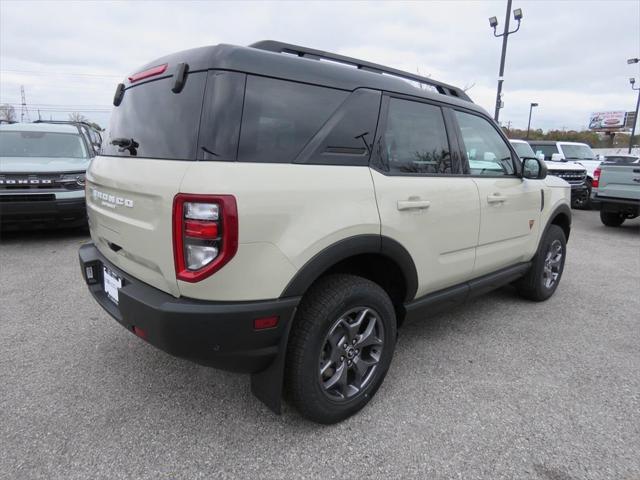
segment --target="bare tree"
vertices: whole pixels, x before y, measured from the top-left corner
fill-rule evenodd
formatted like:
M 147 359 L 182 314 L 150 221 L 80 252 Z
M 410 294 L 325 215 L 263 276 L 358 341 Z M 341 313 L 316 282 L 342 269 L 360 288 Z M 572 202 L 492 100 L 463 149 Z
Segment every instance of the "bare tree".
M 2 104 L 0 107 L 0 120 L 8 121 L 9 122 L 13 122 L 17 121 L 17 117 L 15 109 L 12 105 L 6 104 Z
M 82 114 L 78 112 L 74 112 L 69 114 L 69 120 L 73 122 L 89 122 L 88 118 Z

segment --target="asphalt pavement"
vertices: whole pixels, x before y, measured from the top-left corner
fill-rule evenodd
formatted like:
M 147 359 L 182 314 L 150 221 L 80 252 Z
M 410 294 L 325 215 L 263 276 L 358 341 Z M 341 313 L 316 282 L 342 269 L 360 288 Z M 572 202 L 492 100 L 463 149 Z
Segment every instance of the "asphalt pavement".
M 65 232 L 4 234 L 0 243 L 0 479 L 81 479 L 314 478 L 535 479 L 558 480 L 597 479 L 640 479 L 640 219 L 626 222 L 620 229 L 603 227 L 596 212 L 575 211 L 564 276 L 555 296 L 545 303 L 528 303 L 507 287 L 428 319 L 403 326 L 392 367 L 376 397 L 361 413 L 339 425 L 324 427 L 305 421 L 289 406 L 277 417 L 250 394 L 248 376 L 218 371 L 167 356 L 123 329 L 94 302 L 83 283 L 77 261 L 77 248 L 88 239 L 83 233 Z

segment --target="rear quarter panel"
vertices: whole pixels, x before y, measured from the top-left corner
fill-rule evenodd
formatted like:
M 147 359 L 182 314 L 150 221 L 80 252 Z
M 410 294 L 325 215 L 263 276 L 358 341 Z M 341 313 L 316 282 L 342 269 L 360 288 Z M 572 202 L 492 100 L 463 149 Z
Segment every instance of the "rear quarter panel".
M 236 197 L 239 220 L 239 248 L 234 258 L 218 272 L 199 283 L 177 282 L 181 295 L 192 298 L 212 300 L 254 300 L 278 298 L 298 270 L 316 254 L 339 240 L 356 235 L 380 233 L 380 223 L 370 173 L 368 167 L 228 162 L 192 162 L 179 189 L 184 193 L 203 194 L 231 194 Z

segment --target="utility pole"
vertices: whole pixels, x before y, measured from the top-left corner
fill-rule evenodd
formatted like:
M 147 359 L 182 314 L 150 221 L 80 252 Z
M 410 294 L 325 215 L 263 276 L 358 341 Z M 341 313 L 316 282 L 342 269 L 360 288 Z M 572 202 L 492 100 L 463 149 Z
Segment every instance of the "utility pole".
M 635 78 L 630 78 L 630 83 L 633 90 L 638 90 L 638 98 L 636 103 L 635 112 L 635 116 L 629 141 L 628 153 L 631 154 L 633 144 L 633 140 L 635 133 L 635 128 L 638 121 L 638 116 L 640 104 L 640 85 L 637 89 L 635 86 Z M 640 58 L 633 58 L 627 60 L 627 64 L 636 64 L 640 62 Z
M 30 121 L 29 117 L 29 113 L 27 108 L 25 90 L 23 85 L 21 85 L 21 122 L 24 122 L 25 120 Z
M 522 18 L 522 9 L 514 9 L 514 18 L 518 23 L 516 29 L 509 32 L 511 4 L 512 6 L 512 0 L 507 0 L 507 4 L 505 18 L 505 27 L 502 34 L 497 34 L 496 29 L 498 22 L 496 17 L 490 17 L 489 22 L 494 31 L 494 37 L 503 37 L 500 66 L 498 80 L 494 118 L 497 123 L 499 119 L 499 112 L 502 107 L 502 88 L 506 55 L 508 36 L 518 31 L 520 27 L 520 23 Z
M 538 103 L 531 103 L 530 105 L 530 109 L 528 123 L 526 137 L 526 139 L 529 139 L 530 128 L 531 122 L 532 112 L 532 108 L 538 106 Z

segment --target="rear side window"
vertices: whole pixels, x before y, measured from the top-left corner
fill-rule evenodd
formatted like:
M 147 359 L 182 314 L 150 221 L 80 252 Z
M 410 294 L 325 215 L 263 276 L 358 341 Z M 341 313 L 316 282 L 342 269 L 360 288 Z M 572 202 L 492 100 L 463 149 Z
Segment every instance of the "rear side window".
M 436 106 L 407 100 L 391 98 L 389 103 L 386 126 L 384 133 L 384 150 L 383 155 L 387 159 L 385 167 L 390 173 L 407 174 L 453 174 L 451 157 L 445 125 L 441 108 Z
M 293 161 L 304 147 L 345 99 L 350 93 L 334 89 L 254 76 L 247 76 L 244 108 L 242 118 L 238 156 L 238 161 L 251 162 L 269 162 L 288 163 Z
M 108 137 L 103 144 L 102 155 L 125 156 L 164 159 L 196 160 L 198 134 L 207 72 L 195 72 L 189 74 L 183 90 L 176 94 L 171 91 L 174 81 L 173 76 L 144 83 L 127 88 L 120 104 L 112 110 Z M 138 146 L 134 148 L 126 148 L 126 141 L 132 139 Z

